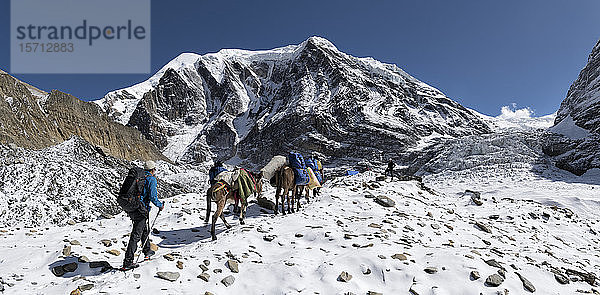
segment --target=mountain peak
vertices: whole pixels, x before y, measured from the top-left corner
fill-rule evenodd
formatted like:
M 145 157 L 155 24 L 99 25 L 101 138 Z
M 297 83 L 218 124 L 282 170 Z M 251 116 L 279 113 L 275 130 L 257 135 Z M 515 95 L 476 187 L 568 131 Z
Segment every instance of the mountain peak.
M 293 149 L 301 151 L 315 151 L 326 157 L 341 159 L 387 159 L 428 137 L 462 136 L 490 132 L 489 126 L 476 115 L 448 98 L 440 91 L 410 76 L 395 65 L 382 63 L 372 58 L 358 58 L 341 52 L 329 40 L 314 35 L 299 44 L 265 50 L 224 49 L 204 55 L 182 54 L 169 63 L 150 79 L 135 86 L 111 92 L 99 103 L 109 115 L 122 124 L 136 127 L 169 158 L 177 162 L 199 164 L 216 158 L 225 160 L 246 161 L 250 165 L 260 163 L 270 157 Z
M 338 50 L 337 48 L 332 42 L 325 38 L 318 36 L 312 36 L 303 42 L 303 44 L 307 44 L 309 43 L 319 47 L 329 48 L 331 49 Z

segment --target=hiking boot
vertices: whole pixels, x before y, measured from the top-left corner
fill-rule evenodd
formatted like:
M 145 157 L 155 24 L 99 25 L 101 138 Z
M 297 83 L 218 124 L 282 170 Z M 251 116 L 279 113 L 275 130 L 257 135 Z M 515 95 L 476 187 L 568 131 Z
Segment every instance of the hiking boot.
M 120 269 L 125 270 L 133 269 L 139 267 L 139 264 L 131 262 L 124 262 L 122 268 Z
M 145 256 L 145 258 L 146 260 L 151 258 L 154 254 L 155 256 L 155 251 L 151 250 L 150 250 L 144 254 Z

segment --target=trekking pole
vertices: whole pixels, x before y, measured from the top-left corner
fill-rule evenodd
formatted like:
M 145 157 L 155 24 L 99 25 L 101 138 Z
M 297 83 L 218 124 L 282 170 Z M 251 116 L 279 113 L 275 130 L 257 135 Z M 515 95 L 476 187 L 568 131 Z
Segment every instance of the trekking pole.
M 159 210 L 159 211 L 156 216 L 153 222 L 151 227 L 149 228 L 148 229 L 148 234 L 145 240 L 142 244 L 140 251 L 143 251 L 143 249 L 145 245 L 148 241 L 151 233 L 152 228 L 154 227 L 155 223 L 156 222 L 159 215 L 162 210 Z M 135 263 L 136 265 L 139 261 L 140 255 L 142 253 L 139 253 L 137 258 L 136 259 Z M 149 218 L 148 221 L 149 223 Z

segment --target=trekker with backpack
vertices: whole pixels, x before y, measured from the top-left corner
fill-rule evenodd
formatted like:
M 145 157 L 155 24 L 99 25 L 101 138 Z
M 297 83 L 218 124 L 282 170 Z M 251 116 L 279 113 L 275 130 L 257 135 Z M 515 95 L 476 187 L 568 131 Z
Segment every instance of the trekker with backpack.
M 156 164 L 152 161 L 147 161 L 144 165 L 144 171 L 137 167 L 131 169 L 121 189 L 119 203 L 128 214 L 133 224 L 123 264 L 123 269 L 131 269 L 140 266 L 133 262 L 135 253 L 137 250 L 137 244 L 141 241 L 145 241 L 142 247 L 143 254 L 148 258 L 155 254 L 150 248 L 149 237 L 150 229 L 148 224 L 149 218 L 149 214 L 151 209 L 150 202 L 159 208 L 160 212 L 164 209 L 164 205 L 157 197 L 157 180 L 154 175 L 156 171 Z M 128 196 L 129 203 L 122 201 L 123 195 Z
M 384 176 L 387 176 L 388 172 L 390 174 L 391 178 L 392 182 L 393 181 L 394 175 L 394 170 L 395 164 L 391 158 L 390 158 L 388 162 L 387 169 L 385 171 Z

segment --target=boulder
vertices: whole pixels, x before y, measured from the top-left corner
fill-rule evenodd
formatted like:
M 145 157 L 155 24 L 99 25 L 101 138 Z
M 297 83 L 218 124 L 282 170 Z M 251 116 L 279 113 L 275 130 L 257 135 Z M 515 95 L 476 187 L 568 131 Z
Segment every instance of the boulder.
M 201 274 L 196 277 L 199 278 L 207 282 L 209 281 L 210 275 L 207 273 L 204 272 L 202 273 Z
M 257 204 L 261 207 L 266 209 L 273 210 L 275 209 L 275 203 L 272 201 L 262 197 L 258 197 L 257 200 Z
M 338 276 L 337 280 L 341 282 L 348 282 L 352 279 L 352 275 L 351 275 L 343 270 L 339 276 Z
M 85 263 L 86 263 L 90 262 L 89 258 L 88 258 L 85 256 L 81 256 L 78 258 L 78 262 Z
M 71 246 L 69 245 L 67 246 L 65 246 L 62 251 L 63 256 L 67 257 L 71 255 Z
M 485 284 L 492 287 L 496 287 L 503 283 L 504 279 L 503 277 L 498 274 L 491 274 L 486 280 Z
M 407 259 L 406 255 L 402 254 L 395 254 L 391 256 L 393 259 L 397 259 L 401 261 L 403 261 L 407 260 Z
M 91 283 L 87 284 L 81 285 L 77 288 L 82 291 L 86 291 L 91 290 L 94 286 L 94 284 Z
M 234 273 L 239 273 L 238 262 L 234 260 L 228 260 L 227 263 L 226 262 L 228 268 Z
M 570 282 L 570 280 L 564 275 L 559 273 L 555 273 L 554 276 L 557 282 L 564 285 L 565 284 L 569 284 Z
M 527 279 L 519 273 L 517 272 L 516 274 L 522 282 L 523 284 L 524 289 L 530 292 L 535 292 L 536 290 L 535 286 Z
M 170 281 L 172 282 L 177 280 L 180 276 L 181 275 L 177 272 L 157 272 L 156 274 L 159 278 Z
M 229 275 L 221 280 L 221 283 L 227 287 L 231 286 L 235 281 L 235 277 L 231 275 Z
M 489 233 L 491 234 L 492 232 L 489 226 L 483 223 L 476 221 L 478 222 L 475 222 L 476 227 L 481 230 L 487 233 Z
M 388 197 L 383 195 L 380 195 L 375 197 L 374 201 L 384 207 L 394 207 L 395 205 L 395 201 Z
M 429 274 L 434 274 L 439 270 L 435 267 L 428 267 L 424 269 L 425 272 Z

